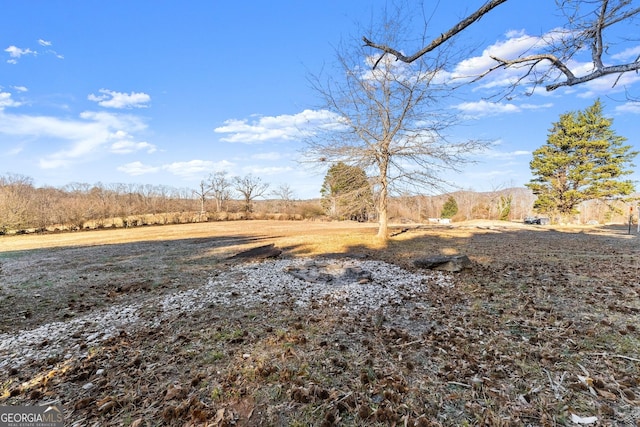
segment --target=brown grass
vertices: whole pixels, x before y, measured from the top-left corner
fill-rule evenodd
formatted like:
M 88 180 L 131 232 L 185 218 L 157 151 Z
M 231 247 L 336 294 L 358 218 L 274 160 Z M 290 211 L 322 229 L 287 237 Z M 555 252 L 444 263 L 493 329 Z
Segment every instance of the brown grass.
M 241 221 L 219 222 L 140 227 L 127 229 L 106 229 L 87 231 L 32 235 L 4 236 L 0 238 L 0 252 L 18 251 L 49 248 L 76 247 L 85 247 L 103 245 L 113 245 L 140 242 L 176 241 L 187 238 L 192 239 L 228 237 L 240 237 L 265 238 L 281 247 L 295 246 L 312 255 L 328 252 L 340 252 L 354 245 L 366 245 L 378 249 L 381 243 L 371 241 L 376 230 L 375 225 L 345 222 L 302 222 L 259 220 Z

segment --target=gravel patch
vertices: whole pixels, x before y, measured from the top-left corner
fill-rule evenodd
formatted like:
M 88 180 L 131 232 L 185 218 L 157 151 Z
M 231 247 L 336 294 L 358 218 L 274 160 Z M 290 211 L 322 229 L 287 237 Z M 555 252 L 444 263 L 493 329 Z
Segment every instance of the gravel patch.
M 283 259 L 237 265 L 210 278 L 207 284 L 200 287 L 163 296 L 151 297 L 143 303 L 117 305 L 63 322 L 48 323 L 34 329 L 0 335 L 0 369 L 18 368 L 32 360 L 67 359 L 74 357 L 86 357 L 91 348 L 123 331 L 131 331 L 141 326 L 154 327 L 169 319 L 183 314 L 206 310 L 215 310 L 216 306 L 247 308 L 263 306 L 271 307 L 286 303 L 292 303 L 301 308 L 314 304 L 339 307 L 353 314 L 399 304 L 404 300 L 428 292 L 431 286 L 449 287 L 453 286 L 452 276 L 439 272 L 413 273 L 394 265 L 378 261 L 348 259 Z M 151 307 L 153 311 L 153 318 L 141 315 Z

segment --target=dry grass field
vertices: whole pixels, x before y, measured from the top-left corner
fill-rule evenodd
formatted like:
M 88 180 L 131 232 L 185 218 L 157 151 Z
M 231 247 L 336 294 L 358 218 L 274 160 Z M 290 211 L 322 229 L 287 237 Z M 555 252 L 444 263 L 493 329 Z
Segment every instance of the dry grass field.
M 352 223 L 237 221 L 0 238 L 0 405 L 33 405 L 54 402 L 63 404 L 68 425 L 87 426 L 350 425 L 489 426 L 569 426 L 580 422 L 598 426 L 640 426 L 640 238 L 619 226 L 561 228 L 507 223 L 470 222 L 445 226 L 395 226 L 388 242 L 375 240 L 375 225 Z M 448 273 L 450 286 L 430 286 L 426 292 L 405 293 L 400 303 L 355 313 L 338 304 L 323 302 L 300 306 L 294 293 L 260 305 L 233 304 L 233 296 L 243 301 L 245 263 L 276 263 L 272 260 L 230 258 L 237 253 L 269 243 L 283 250 L 280 259 L 310 258 L 379 260 L 418 274 L 412 260 L 422 256 L 464 254 L 472 260 L 472 268 L 459 273 Z M 216 277 L 234 278 L 228 286 L 231 302 L 161 314 L 161 303 L 179 295 L 195 295 Z M 88 338 L 81 328 L 100 328 L 100 318 L 128 308 L 136 307 L 136 323 L 124 323 L 102 339 Z M 76 329 L 59 344 L 50 331 L 63 330 L 67 324 Z M 33 346 L 16 358 L 21 342 Z M 369 286 L 387 286 L 374 280 Z

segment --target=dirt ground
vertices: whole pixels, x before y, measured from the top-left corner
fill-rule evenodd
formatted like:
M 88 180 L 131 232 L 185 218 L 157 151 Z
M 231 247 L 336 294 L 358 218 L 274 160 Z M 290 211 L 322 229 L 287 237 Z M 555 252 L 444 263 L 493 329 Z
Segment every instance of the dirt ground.
M 558 426 L 584 424 L 599 426 L 640 426 L 640 237 L 620 225 L 565 228 L 498 222 L 472 222 L 443 226 L 406 225 L 395 227 L 388 243 L 377 241 L 371 224 L 245 221 L 0 238 L 0 361 L 11 356 L 1 343 L 53 322 L 70 322 L 115 306 L 137 303 L 151 320 L 153 298 L 197 289 L 240 263 L 273 261 L 229 258 L 241 251 L 272 243 L 282 251 L 281 258 L 330 256 L 383 261 L 414 271 L 413 260 L 422 256 L 464 254 L 472 260 L 472 267 L 460 273 L 450 273 L 453 286 L 433 288 L 392 306 L 356 315 L 330 304 L 301 307 L 295 304 L 295 294 L 276 303 L 247 308 L 218 305 L 144 325 L 134 330 L 123 328 L 100 343 L 88 345 L 70 336 L 70 343 L 85 351 L 83 358 L 56 353 L 42 360 L 35 359 L 0 368 L 0 405 L 63 404 L 68 425 L 130 426 L 279 425 Z M 50 343 L 44 338 L 39 347 L 46 348 Z M 240 279 L 235 292 L 243 293 Z

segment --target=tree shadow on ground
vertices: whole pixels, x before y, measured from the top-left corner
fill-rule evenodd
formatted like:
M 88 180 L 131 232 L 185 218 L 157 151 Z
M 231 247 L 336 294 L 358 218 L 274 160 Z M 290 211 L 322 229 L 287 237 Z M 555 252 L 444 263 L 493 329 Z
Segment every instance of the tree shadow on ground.
M 352 245 L 343 254 L 357 258 L 368 257 L 398 264 L 408 268 L 413 268 L 413 260 L 427 256 L 448 255 L 467 255 L 474 263 L 482 265 L 527 264 L 545 262 L 560 264 L 568 257 L 575 257 L 588 259 L 590 255 L 595 259 L 601 260 L 604 254 L 625 250 L 632 251 L 637 245 L 638 234 L 632 231 L 629 235 L 627 225 L 611 225 L 592 227 L 538 226 L 524 227 L 494 225 L 490 226 L 432 226 L 396 227 L 392 228 L 392 236 L 383 247 L 377 249 L 366 245 Z
M 86 246 L 73 246 L 5 252 L 0 253 L 0 280 L 3 284 L 0 294 L 4 303 L 10 305 L 12 310 L 0 310 L 0 332 L 30 328 L 53 321 L 66 321 L 86 312 L 115 304 L 127 304 L 145 299 L 151 294 L 164 294 L 201 286 L 218 268 L 226 268 L 225 263 L 229 255 L 272 241 L 273 237 L 254 235 L 224 235 L 215 237 L 144 241 Z

